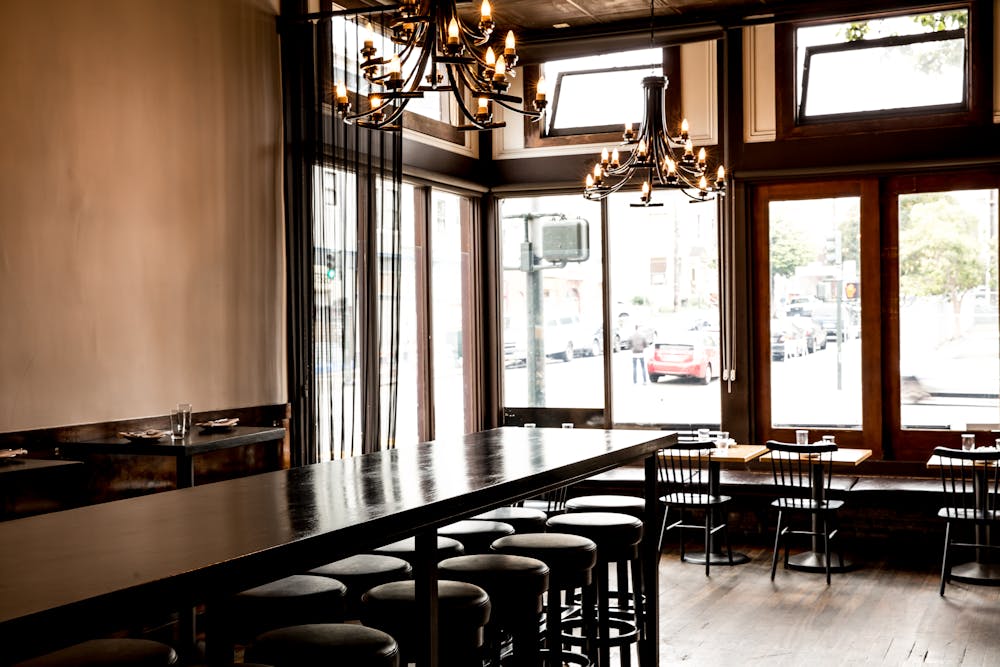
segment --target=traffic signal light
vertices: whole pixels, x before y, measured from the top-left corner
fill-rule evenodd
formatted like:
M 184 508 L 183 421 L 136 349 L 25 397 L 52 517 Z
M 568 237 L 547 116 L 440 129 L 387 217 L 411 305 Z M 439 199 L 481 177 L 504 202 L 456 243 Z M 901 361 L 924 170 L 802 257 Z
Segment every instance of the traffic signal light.
M 844 286 L 844 295 L 847 300 L 854 300 L 858 298 L 859 294 L 859 282 L 846 282 Z
M 835 235 L 826 237 L 824 249 L 824 257 L 826 265 L 836 265 L 840 263 L 840 247 L 839 238 Z
M 336 274 L 333 254 L 326 254 L 326 276 L 328 280 L 333 280 Z

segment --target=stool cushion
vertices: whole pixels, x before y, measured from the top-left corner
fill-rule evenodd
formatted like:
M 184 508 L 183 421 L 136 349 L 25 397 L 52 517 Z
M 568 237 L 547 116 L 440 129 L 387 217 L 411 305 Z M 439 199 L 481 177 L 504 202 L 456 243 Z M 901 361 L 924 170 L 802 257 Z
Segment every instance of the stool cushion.
M 466 657 L 483 645 L 483 628 L 490 619 L 491 606 L 488 594 L 481 588 L 469 583 L 440 579 L 438 583 L 438 603 L 439 625 L 441 631 L 440 648 L 443 658 Z M 368 591 L 362 596 L 362 609 L 361 620 L 366 625 L 384 630 L 397 639 L 404 657 L 413 658 L 409 654 L 416 650 L 424 629 L 418 621 L 424 616 L 417 606 L 415 588 L 417 583 L 411 580 L 383 584 Z M 452 659 L 443 660 L 451 664 L 461 664 Z
M 545 532 L 545 524 L 548 516 L 544 510 L 525 507 L 500 507 L 493 510 L 471 517 L 476 520 L 498 521 L 511 525 L 517 533 L 526 533 Z
M 641 497 L 624 495 L 607 494 L 603 495 L 588 495 L 569 499 L 566 504 L 567 512 L 601 511 L 612 512 L 619 512 L 631 515 L 642 520 L 645 509 L 645 499 Z
M 227 608 L 225 621 L 237 639 L 250 638 L 264 631 L 281 627 L 314 623 L 337 623 L 345 620 L 345 605 L 346 587 L 342 582 L 328 577 L 312 575 L 293 575 L 235 594 Z
M 403 559 L 413 565 L 416 557 L 415 537 L 411 537 L 379 547 L 374 550 L 375 554 L 388 555 Z M 437 560 L 464 555 L 464 548 L 460 542 L 450 537 L 437 536 Z
M 150 640 L 125 638 L 111 638 L 90 640 L 41 656 L 17 663 L 16 667 L 114 667 L 118 666 L 137 667 L 155 667 L 175 665 L 179 664 L 178 656 L 170 646 Z
M 533 558 L 543 561 L 550 569 L 550 589 L 566 589 L 589 585 L 591 570 L 596 563 L 597 546 L 591 539 L 577 535 L 552 532 L 515 535 L 500 538 L 494 542 L 492 548 L 494 552 Z
M 509 617 L 519 613 L 537 613 L 541 611 L 541 596 L 548 590 L 549 568 L 544 562 L 534 558 L 506 554 L 492 553 L 462 556 L 443 560 L 438 565 L 439 575 L 444 579 L 471 583 L 484 589 L 490 597 L 492 615 Z
M 616 512 L 575 512 L 556 516 L 549 519 L 548 526 L 550 530 L 579 535 L 590 539 L 597 544 L 597 556 L 600 561 L 609 562 L 638 558 L 638 546 L 643 536 L 643 525 L 640 520 L 630 515 Z
M 344 584 L 347 588 L 347 602 L 349 613 L 356 619 L 361 596 L 364 592 L 378 585 L 390 582 L 412 578 L 412 566 L 406 561 L 397 557 L 375 554 L 358 554 L 309 570 L 308 574 L 330 577 Z
M 399 663 L 399 648 L 393 637 L 379 630 L 355 624 L 305 624 L 272 630 L 258 636 L 246 653 L 254 660 L 265 661 L 277 667 L 329 667 L 333 665 L 349 665 L 361 667 L 397 667 Z
M 475 520 L 462 520 L 442 527 L 438 529 L 438 534 L 455 539 L 462 543 L 466 554 L 480 554 L 488 552 L 493 541 L 504 536 L 514 534 L 515 530 L 510 524 L 495 521 Z

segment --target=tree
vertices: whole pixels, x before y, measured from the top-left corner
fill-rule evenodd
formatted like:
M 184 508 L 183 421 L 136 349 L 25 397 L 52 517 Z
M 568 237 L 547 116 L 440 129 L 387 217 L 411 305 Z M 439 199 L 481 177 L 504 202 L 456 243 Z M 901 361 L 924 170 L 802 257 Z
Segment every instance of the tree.
M 813 250 L 799 229 L 786 224 L 780 224 L 780 221 L 776 221 L 771 224 L 770 241 L 770 262 L 772 275 L 779 275 L 787 277 L 793 276 L 797 267 L 805 265 L 813 259 Z
M 910 296 L 942 297 L 951 303 L 954 316 L 953 337 L 960 336 L 960 315 L 962 299 L 967 292 L 982 283 L 985 267 L 980 257 L 980 249 L 976 238 L 977 220 L 974 214 L 967 212 L 947 194 L 910 198 L 900 206 L 899 216 L 900 236 L 899 243 L 900 293 Z

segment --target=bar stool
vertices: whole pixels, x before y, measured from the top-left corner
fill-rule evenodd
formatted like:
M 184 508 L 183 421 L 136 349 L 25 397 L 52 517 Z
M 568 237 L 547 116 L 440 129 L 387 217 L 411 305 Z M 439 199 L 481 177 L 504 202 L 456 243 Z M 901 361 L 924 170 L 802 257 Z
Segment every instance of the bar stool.
M 504 634 L 510 635 L 513 646 L 512 662 L 503 663 L 534 667 L 540 663 L 540 649 L 539 628 L 544 593 L 548 590 L 549 567 L 539 559 L 494 553 L 463 556 L 447 559 L 438 564 L 438 573 L 445 579 L 465 582 L 479 586 L 489 594 L 491 605 L 490 620 L 486 627 L 486 641 L 492 666 L 500 667 Z
M 550 667 L 561 667 L 565 662 L 586 667 L 592 663 L 586 655 L 567 650 L 563 645 L 563 611 L 560 597 L 564 593 L 569 597 L 574 590 L 582 589 L 584 602 L 581 611 L 584 622 L 584 642 L 595 636 L 596 629 L 593 616 L 594 602 L 594 589 L 592 585 L 592 569 L 596 563 L 597 545 L 590 539 L 576 535 L 550 532 L 506 536 L 493 543 L 492 550 L 498 553 L 532 558 L 542 561 L 550 568 L 546 606 L 545 623 L 546 646 L 543 652 Z
M 163 667 L 179 664 L 179 659 L 175 651 L 168 645 L 151 640 L 127 638 L 106 638 L 89 640 L 40 656 L 15 664 L 15 667 Z
M 443 667 L 469 667 L 483 662 L 484 627 L 490 619 L 491 605 L 487 592 L 475 585 L 458 581 L 438 580 L 439 664 Z M 393 636 L 399 644 L 403 662 L 413 662 L 422 640 L 423 625 L 413 622 L 422 615 L 416 596 L 416 582 L 411 580 L 387 583 L 377 586 L 363 594 L 361 619 L 364 625 L 379 629 Z
M 407 561 L 412 566 L 416 566 L 417 555 L 414 536 L 373 549 L 372 553 L 391 556 Z M 459 541 L 449 537 L 437 536 L 436 558 L 437 562 L 446 558 L 464 555 L 464 548 Z
M 526 507 L 511 506 L 507 507 L 500 507 L 493 510 L 476 515 L 471 518 L 477 520 L 496 521 L 509 524 L 514 528 L 516 534 L 545 532 L 548 515 L 543 510 Z
M 221 648 L 227 651 L 225 659 L 230 659 L 233 645 L 247 645 L 257 636 L 269 630 L 290 626 L 318 623 L 339 623 L 345 620 L 346 586 L 341 582 L 328 577 L 312 575 L 292 575 L 239 593 L 219 604 L 219 610 L 208 614 L 211 620 L 209 644 L 220 642 L 220 649 L 213 648 L 212 656 L 222 656 Z
M 490 547 L 495 540 L 515 533 L 515 529 L 510 524 L 494 521 L 474 520 L 462 520 L 438 528 L 438 535 L 452 538 L 462 543 L 465 554 L 484 554 L 490 552 Z
M 352 667 L 399 667 L 399 648 L 393 637 L 379 630 L 361 625 L 333 623 L 329 624 L 307 624 L 280 628 L 266 632 L 256 638 L 247 653 L 255 660 L 265 661 L 275 667 L 328 667 L 332 665 L 348 665 Z
M 586 512 L 617 512 L 630 515 L 640 520 L 644 519 L 646 503 L 644 497 L 616 494 L 601 494 L 575 497 L 568 500 L 566 505 L 567 513 Z M 617 562 L 616 589 L 609 590 L 612 616 L 626 619 L 638 624 L 635 616 L 634 593 L 622 584 L 630 580 L 628 573 L 628 561 L 622 560 Z
M 407 561 L 392 556 L 373 554 L 358 554 L 309 570 L 307 574 L 330 577 L 346 585 L 346 618 L 355 619 L 360 618 L 360 600 L 364 592 L 380 584 L 412 578 L 412 568 Z
M 620 664 L 625 667 L 630 664 L 630 644 L 637 642 L 642 624 L 642 604 L 638 594 L 640 578 L 639 546 L 643 535 L 643 523 L 632 515 L 614 512 L 576 512 L 551 517 L 548 522 L 549 530 L 578 535 L 592 540 L 597 546 L 596 604 L 598 619 L 598 631 L 596 640 L 600 666 L 607 667 L 610 663 L 610 650 L 613 645 L 620 648 Z M 612 618 L 610 605 L 609 568 L 622 563 L 631 565 L 633 599 L 635 614 L 631 622 L 622 618 Z M 618 588 L 622 591 L 628 590 L 627 581 L 618 580 Z

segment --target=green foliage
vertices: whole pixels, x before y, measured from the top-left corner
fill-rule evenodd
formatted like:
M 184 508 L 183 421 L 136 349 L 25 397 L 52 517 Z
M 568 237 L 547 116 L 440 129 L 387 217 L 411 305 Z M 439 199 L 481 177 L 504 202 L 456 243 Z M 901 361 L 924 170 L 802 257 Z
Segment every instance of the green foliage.
M 907 296 L 937 296 L 946 298 L 956 307 L 966 292 L 981 284 L 985 268 L 981 259 L 976 235 L 977 221 L 975 215 L 966 211 L 947 194 L 905 198 L 901 203 L 899 212 L 900 230 L 899 249 L 900 291 Z
M 773 221 L 771 225 L 770 240 L 770 262 L 772 275 L 779 275 L 789 277 L 795 274 L 795 269 L 808 263 L 813 259 L 814 251 L 798 229 L 786 224 L 781 224 L 781 221 Z
M 936 12 L 914 16 L 913 20 L 923 27 L 931 29 L 928 32 L 935 32 L 966 28 L 968 24 L 968 13 L 965 9 L 942 12 Z
M 853 22 L 846 25 L 842 34 L 844 41 L 849 42 L 862 41 L 870 31 L 870 23 L 867 21 L 861 21 L 859 22 Z
M 631 305 L 641 306 L 647 304 L 647 299 L 643 296 L 637 296 L 632 297 L 630 301 Z

